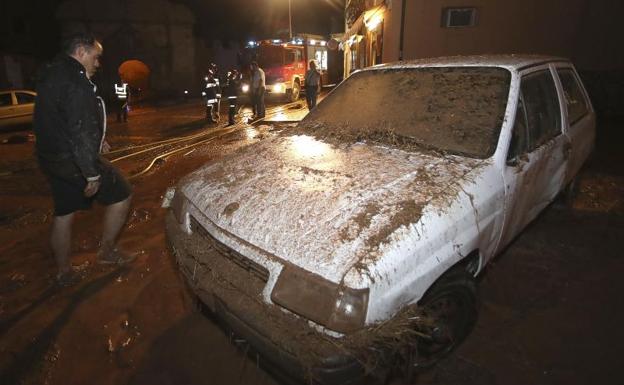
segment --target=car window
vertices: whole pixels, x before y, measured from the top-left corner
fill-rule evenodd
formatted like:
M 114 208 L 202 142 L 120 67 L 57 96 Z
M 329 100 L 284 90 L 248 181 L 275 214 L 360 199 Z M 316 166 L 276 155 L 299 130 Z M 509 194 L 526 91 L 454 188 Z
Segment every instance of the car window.
M 529 133 L 530 149 L 535 149 L 561 133 L 561 115 L 555 83 L 553 78 L 549 70 L 545 70 L 527 76 L 522 79 L 521 89 L 526 110 Z
M 526 112 L 522 98 L 521 96 L 518 102 L 512 134 L 511 142 L 509 148 L 507 159 L 508 162 L 515 159 L 528 151 L 528 135 L 526 119 Z
M 371 70 L 355 73 L 328 95 L 299 125 L 316 136 L 343 141 L 358 141 L 369 140 L 391 146 L 408 149 L 420 147 L 476 158 L 486 158 L 492 155 L 497 145 L 508 99 L 511 74 L 508 70 L 496 67 L 437 67 L 433 68 L 408 68 Z
M 571 125 L 572 124 L 579 120 L 588 113 L 589 110 L 587 102 L 576 77 L 571 69 L 559 69 L 558 74 L 562 84 L 563 89 L 568 112 L 568 117 Z
M 35 99 L 35 96 L 31 94 L 20 92 L 16 92 L 15 95 L 16 95 L 17 103 L 20 104 L 25 104 L 34 103 Z
M 5 94 L 0 94 L 0 107 L 13 105 L 12 104 L 12 100 L 10 92 Z

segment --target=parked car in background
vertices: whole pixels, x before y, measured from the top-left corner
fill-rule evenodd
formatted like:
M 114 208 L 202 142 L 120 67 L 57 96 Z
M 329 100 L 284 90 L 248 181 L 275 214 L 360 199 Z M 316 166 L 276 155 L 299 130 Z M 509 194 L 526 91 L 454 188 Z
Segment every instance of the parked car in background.
M 0 128 L 28 124 L 32 123 L 36 93 L 32 91 L 24 90 L 5 90 L 0 92 Z
M 331 92 L 299 125 L 191 173 L 178 184 L 167 219 L 167 233 L 179 265 L 191 288 L 225 324 L 261 354 L 261 364 L 280 367 L 291 378 L 305 374 L 320 383 L 352 383 L 380 368 L 400 364 L 404 372 L 433 363 L 456 347 L 472 331 L 478 312 L 475 278 L 495 255 L 506 247 L 542 210 L 570 185 L 594 147 L 595 113 L 573 64 L 559 57 L 496 55 L 488 56 L 441 58 L 376 66 L 356 72 Z M 360 354 L 379 354 L 374 360 L 363 359 Z M 309 336 L 320 336 L 318 344 L 310 343 Z M 329 349 L 316 349 L 330 339 Z M 400 332 L 382 332 L 396 326 Z M 316 359 L 306 360 L 311 351 Z

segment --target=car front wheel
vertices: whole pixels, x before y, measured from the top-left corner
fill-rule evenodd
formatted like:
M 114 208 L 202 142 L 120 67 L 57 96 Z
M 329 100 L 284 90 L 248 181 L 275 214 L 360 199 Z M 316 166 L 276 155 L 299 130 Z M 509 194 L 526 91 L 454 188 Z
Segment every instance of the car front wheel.
M 409 352 L 406 352 L 404 374 L 408 379 L 412 379 L 418 371 L 432 366 L 456 348 L 469 334 L 475 326 L 478 314 L 476 283 L 474 277 L 462 266 L 450 270 L 437 280 L 419 302 L 419 307 L 423 310 L 423 315 L 429 319 L 431 324 L 427 333 L 416 340 L 415 346 L 410 347 Z

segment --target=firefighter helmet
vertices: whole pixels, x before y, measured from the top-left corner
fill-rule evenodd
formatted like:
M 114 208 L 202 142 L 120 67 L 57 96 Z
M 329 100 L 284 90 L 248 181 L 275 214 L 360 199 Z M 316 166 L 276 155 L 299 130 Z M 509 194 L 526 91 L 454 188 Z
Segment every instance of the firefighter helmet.
M 218 71 L 218 68 L 216 64 L 214 63 L 210 63 L 208 67 L 208 73 L 214 76 L 216 76 Z
M 235 80 L 239 78 L 240 76 L 240 72 L 236 69 L 234 69 L 228 72 L 228 79 L 231 80 Z

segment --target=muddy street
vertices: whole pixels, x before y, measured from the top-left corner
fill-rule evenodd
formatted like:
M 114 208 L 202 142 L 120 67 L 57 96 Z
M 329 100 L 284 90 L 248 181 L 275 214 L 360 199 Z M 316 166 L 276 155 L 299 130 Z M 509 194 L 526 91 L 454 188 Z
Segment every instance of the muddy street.
M 193 100 L 165 106 L 147 105 L 131 110 L 127 124 L 109 119 L 109 141 L 114 150 L 192 135 L 206 142 L 186 148 L 187 143 L 164 142 L 163 148 L 114 162 L 131 178 L 134 193 L 130 217 L 119 244 L 139 257 L 127 267 L 112 269 L 94 264 L 101 231 L 102 206 L 78 214 L 74 228 L 72 261 L 84 277 L 79 285 L 62 289 L 54 286 L 55 265 L 48 243 L 52 206 L 49 188 L 33 157 L 33 140 L 28 130 L 5 132 L 0 134 L 0 384 L 164 384 L 278 384 L 276 378 L 262 368 L 262 359 L 250 350 L 246 342 L 224 332 L 207 313 L 202 312 L 187 287 L 167 246 L 164 230 L 166 209 L 160 208 L 167 189 L 197 167 L 273 136 L 308 112 L 304 105 L 278 109 L 278 105 L 269 105 L 268 120 L 229 129 L 207 125 L 201 103 Z M 624 234 L 624 157 L 620 149 L 623 120 L 599 121 L 596 151 L 584 169 L 576 199 L 571 208 L 558 203 L 551 205 L 487 268 L 480 278 L 480 316 L 475 330 L 453 355 L 417 377 L 417 384 L 617 384 L 624 380 L 617 370 L 624 354 L 624 304 L 620 294 L 624 292 L 624 260 L 620 242 Z M 177 151 L 152 163 L 158 152 Z M 243 109 L 241 117 L 251 117 L 251 112 Z M 127 153 L 110 154 L 111 161 Z M 391 384 L 404 384 L 398 377 Z

